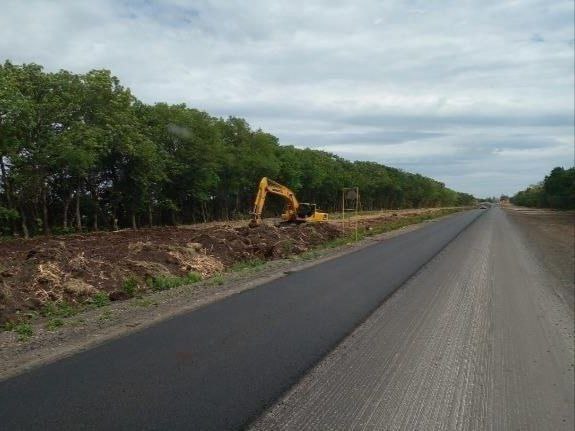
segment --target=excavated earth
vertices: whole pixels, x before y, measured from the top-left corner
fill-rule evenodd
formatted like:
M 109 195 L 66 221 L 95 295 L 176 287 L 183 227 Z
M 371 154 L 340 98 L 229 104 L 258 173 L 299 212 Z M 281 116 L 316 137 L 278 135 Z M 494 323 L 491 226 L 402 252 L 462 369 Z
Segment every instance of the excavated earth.
M 48 237 L 40 237 L 28 240 L 12 240 L 0 242 L 0 323 L 17 320 L 23 313 L 40 309 L 48 302 L 65 301 L 72 304 L 86 301 L 99 292 L 105 292 L 111 300 L 125 299 L 128 295 L 123 287 L 128 280 L 140 291 L 148 290 L 154 277 L 163 276 L 183 276 L 191 272 L 199 273 L 204 279 L 240 262 L 254 260 L 271 260 L 302 253 L 313 247 L 337 237 L 340 233 L 339 226 L 332 224 L 263 226 L 252 228 L 227 224 L 217 224 L 206 227 L 168 227 Z
M 342 223 L 338 220 L 325 223 L 295 225 L 273 224 L 268 220 L 266 224 L 253 228 L 248 227 L 246 221 L 210 223 L 176 227 L 164 227 L 33 238 L 28 240 L 14 239 L 0 242 L 0 324 L 20 321 L 28 315 L 41 310 L 49 303 L 83 304 L 92 301 L 95 295 L 107 295 L 110 300 L 120 300 L 149 291 L 157 277 L 182 277 L 192 272 L 204 278 L 220 273 L 242 262 L 274 260 L 300 254 L 342 235 Z M 360 216 L 353 220 L 346 220 L 344 232 L 349 235 L 356 228 L 366 230 L 392 224 L 402 218 L 435 214 L 446 209 L 435 208 L 391 211 Z M 130 284 L 132 292 L 125 287 Z

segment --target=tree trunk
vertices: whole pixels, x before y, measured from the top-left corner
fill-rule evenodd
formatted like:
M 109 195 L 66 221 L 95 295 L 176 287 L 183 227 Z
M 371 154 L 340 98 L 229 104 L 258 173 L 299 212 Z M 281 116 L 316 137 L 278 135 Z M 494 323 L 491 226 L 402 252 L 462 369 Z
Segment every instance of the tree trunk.
M 118 225 L 117 210 L 114 206 L 113 210 L 112 219 L 113 229 L 114 231 L 118 231 L 119 230 Z
M 76 191 L 75 213 L 76 221 L 76 228 L 78 232 L 82 232 L 82 225 L 80 208 L 81 182 L 79 182 L 78 187 Z
M 153 225 L 153 214 L 151 201 L 148 205 L 148 221 L 149 227 L 152 227 Z
M 235 209 L 234 211 L 236 214 L 240 212 L 240 195 L 239 190 L 236 195 Z
M 99 227 L 98 222 L 100 207 L 99 206 L 99 200 L 98 195 L 95 188 L 91 186 L 90 189 L 92 200 L 94 206 L 93 225 L 93 229 L 94 231 L 98 231 Z
M 6 190 L 7 201 L 9 209 L 13 209 L 13 205 L 12 194 L 11 185 L 8 179 L 6 171 L 6 167 L 4 161 L 4 156 L 0 156 L 0 170 L 2 177 L 2 183 L 3 181 L 5 192 Z
M 27 220 L 25 212 L 22 208 L 20 209 L 21 225 L 22 231 L 24 238 L 28 239 L 30 237 L 29 235 L 29 231 L 27 225 Z
M 135 212 L 132 212 L 131 217 L 132 229 L 136 230 L 137 229 L 136 218 Z
M 206 223 L 207 221 L 206 206 L 204 201 L 201 202 L 201 207 L 203 222 Z
M 6 167 L 4 161 L 4 156 L 0 154 L 0 169 L 2 180 L 6 194 L 8 207 L 10 209 L 14 209 L 13 199 L 11 185 L 8 179 L 6 171 Z M 17 231 L 17 221 L 12 219 L 11 224 L 12 234 L 15 234 Z
M 50 235 L 50 230 L 48 218 L 48 214 L 47 193 L 47 188 L 45 184 L 44 184 L 42 188 L 41 196 L 42 200 L 42 211 L 43 221 L 42 219 L 44 234 L 46 235 Z
M 63 228 L 66 229 L 68 228 L 68 216 L 69 208 L 73 195 L 69 194 L 66 198 L 64 202 L 63 217 Z

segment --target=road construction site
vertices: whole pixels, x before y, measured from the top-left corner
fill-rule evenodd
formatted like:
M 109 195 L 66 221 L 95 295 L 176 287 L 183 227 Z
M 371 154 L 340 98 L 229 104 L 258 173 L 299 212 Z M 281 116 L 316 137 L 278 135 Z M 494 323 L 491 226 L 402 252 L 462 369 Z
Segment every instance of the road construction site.
M 21 371 L 0 383 L 0 417 L 7 426 L 25 424 L 27 429 L 66 429 L 79 426 L 96 429 L 187 428 L 192 424 L 199 429 L 416 429 L 543 429 L 573 429 L 573 307 L 565 293 L 571 287 L 561 281 L 559 273 L 535 256 L 550 243 L 549 236 L 526 236 L 539 225 L 531 217 L 526 224 L 510 210 L 495 208 L 454 214 L 393 236 L 375 237 L 362 246 L 307 266 L 277 269 L 281 272 L 249 287 L 200 304 L 149 326 L 145 325 L 75 354 Z M 559 223 L 552 213 L 543 222 L 555 221 L 551 230 L 571 231 L 572 218 Z M 564 241 L 556 247 L 570 247 Z

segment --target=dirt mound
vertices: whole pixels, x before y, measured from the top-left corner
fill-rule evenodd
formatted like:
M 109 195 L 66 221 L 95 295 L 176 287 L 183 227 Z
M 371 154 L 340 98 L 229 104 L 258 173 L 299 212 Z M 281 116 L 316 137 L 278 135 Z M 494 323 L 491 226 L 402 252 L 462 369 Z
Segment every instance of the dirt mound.
M 0 243 L 0 323 L 17 318 L 20 313 L 40 309 L 46 303 L 57 302 L 82 303 L 98 292 L 105 292 L 112 300 L 126 297 L 124 290 L 126 283 L 140 290 L 148 289 L 154 277 L 187 276 L 191 271 L 207 277 L 239 262 L 256 259 L 269 260 L 301 253 L 341 234 L 337 225 L 327 224 L 273 226 L 265 225 L 255 228 L 222 224 L 185 229 L 173 227 L 144 229 L 136 231 L 130 230 L 23 240 L 13 240 Z

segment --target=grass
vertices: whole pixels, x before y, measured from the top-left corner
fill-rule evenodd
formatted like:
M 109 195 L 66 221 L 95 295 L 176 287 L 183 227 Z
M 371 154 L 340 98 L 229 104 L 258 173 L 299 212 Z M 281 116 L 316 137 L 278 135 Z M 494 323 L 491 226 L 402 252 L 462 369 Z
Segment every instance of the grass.
M 222 274 L 218 273 L 210 278 L 209 281 L 210 285 L 212 285 L 219 286 L 224 284 L 224 277 Z
M 261 259 L 255 258 L 256 259 L 251 259 L 243 261 L 238 262 L 231 266 L 230 269 L 231 272 L 235 272 L 249 270 L 259 267 L 266 263 L 266 261 Z
M 101 321 L 111 320 L 110 319 L 112 315 L 112 314 L 110 310 L 104 310 L 101 314 L 99 318 L 100 322 Z
M 151 286 L 152 290 L 161 291 L 170 289 L 184 285 L 193 284 L 203 280 L 200 274 L 193 272 L 191 272 L 185 276 L 181 277 L 175 276 L 157 276 L 152 279 Z
M 138 282 L 135 278 L 131 277 L 123 281 L 122 288 L 122 289 L 129 297 L 133 297 L 135 294 L 138 287 Z
M 97 308 L 100 308 L 110 303 L 110 300 L 108 296 L 105 292 L 99 292 L 92 296 L 91 300 L 91 304 Z
M 385 212 L 400 211 L 402 210 L 397 210 L 387 209 L 385 210 L 360 211 L 358 212 L 358 216 L 362 216 L 379 215 Z M 333 221 L 334 220 L 341 220 L 342 216 L 342 215 L 341 211 L 337 212 L 334 212 L 329 214 L 329 219 Z M 355 216 L 355 213 L 349 212 L 351 213 L 347 213 L 345 219 L 347 220 L 350 218 Z
M 28 323 L 19 323 L 7 322 L 4 326 L 4 331 L 10 331 L 15 332 L 18 336 L 18 341 L 24 341 L 33 335 L 33 331 L 32 326 Z
M 79 326 L 84 324 L 85 323 L 85 319 L 81 318 L 76 318 L 72 320 L 71 319 L 68 323 L 67 321 L 67 325 L 75 326 Z
M 63 326 L 64 324 L 63 320 L 59 318 L 50 318 L 46 325 L 46 329 L 52 331 L 59 327 Z
M 152 299 L 142 298 L 138 298 L 132 303 L 136 306 L 141 307 L 147 307 L 154 306 L 158 305 L 157 302 L 150 300 Z
M 70 317 L 78 313 L 79 310 L 78 307 L 73 305 L 66 302 L 47 302 L 40 311 L 40 315 L 50 318 L 63 318 Z

